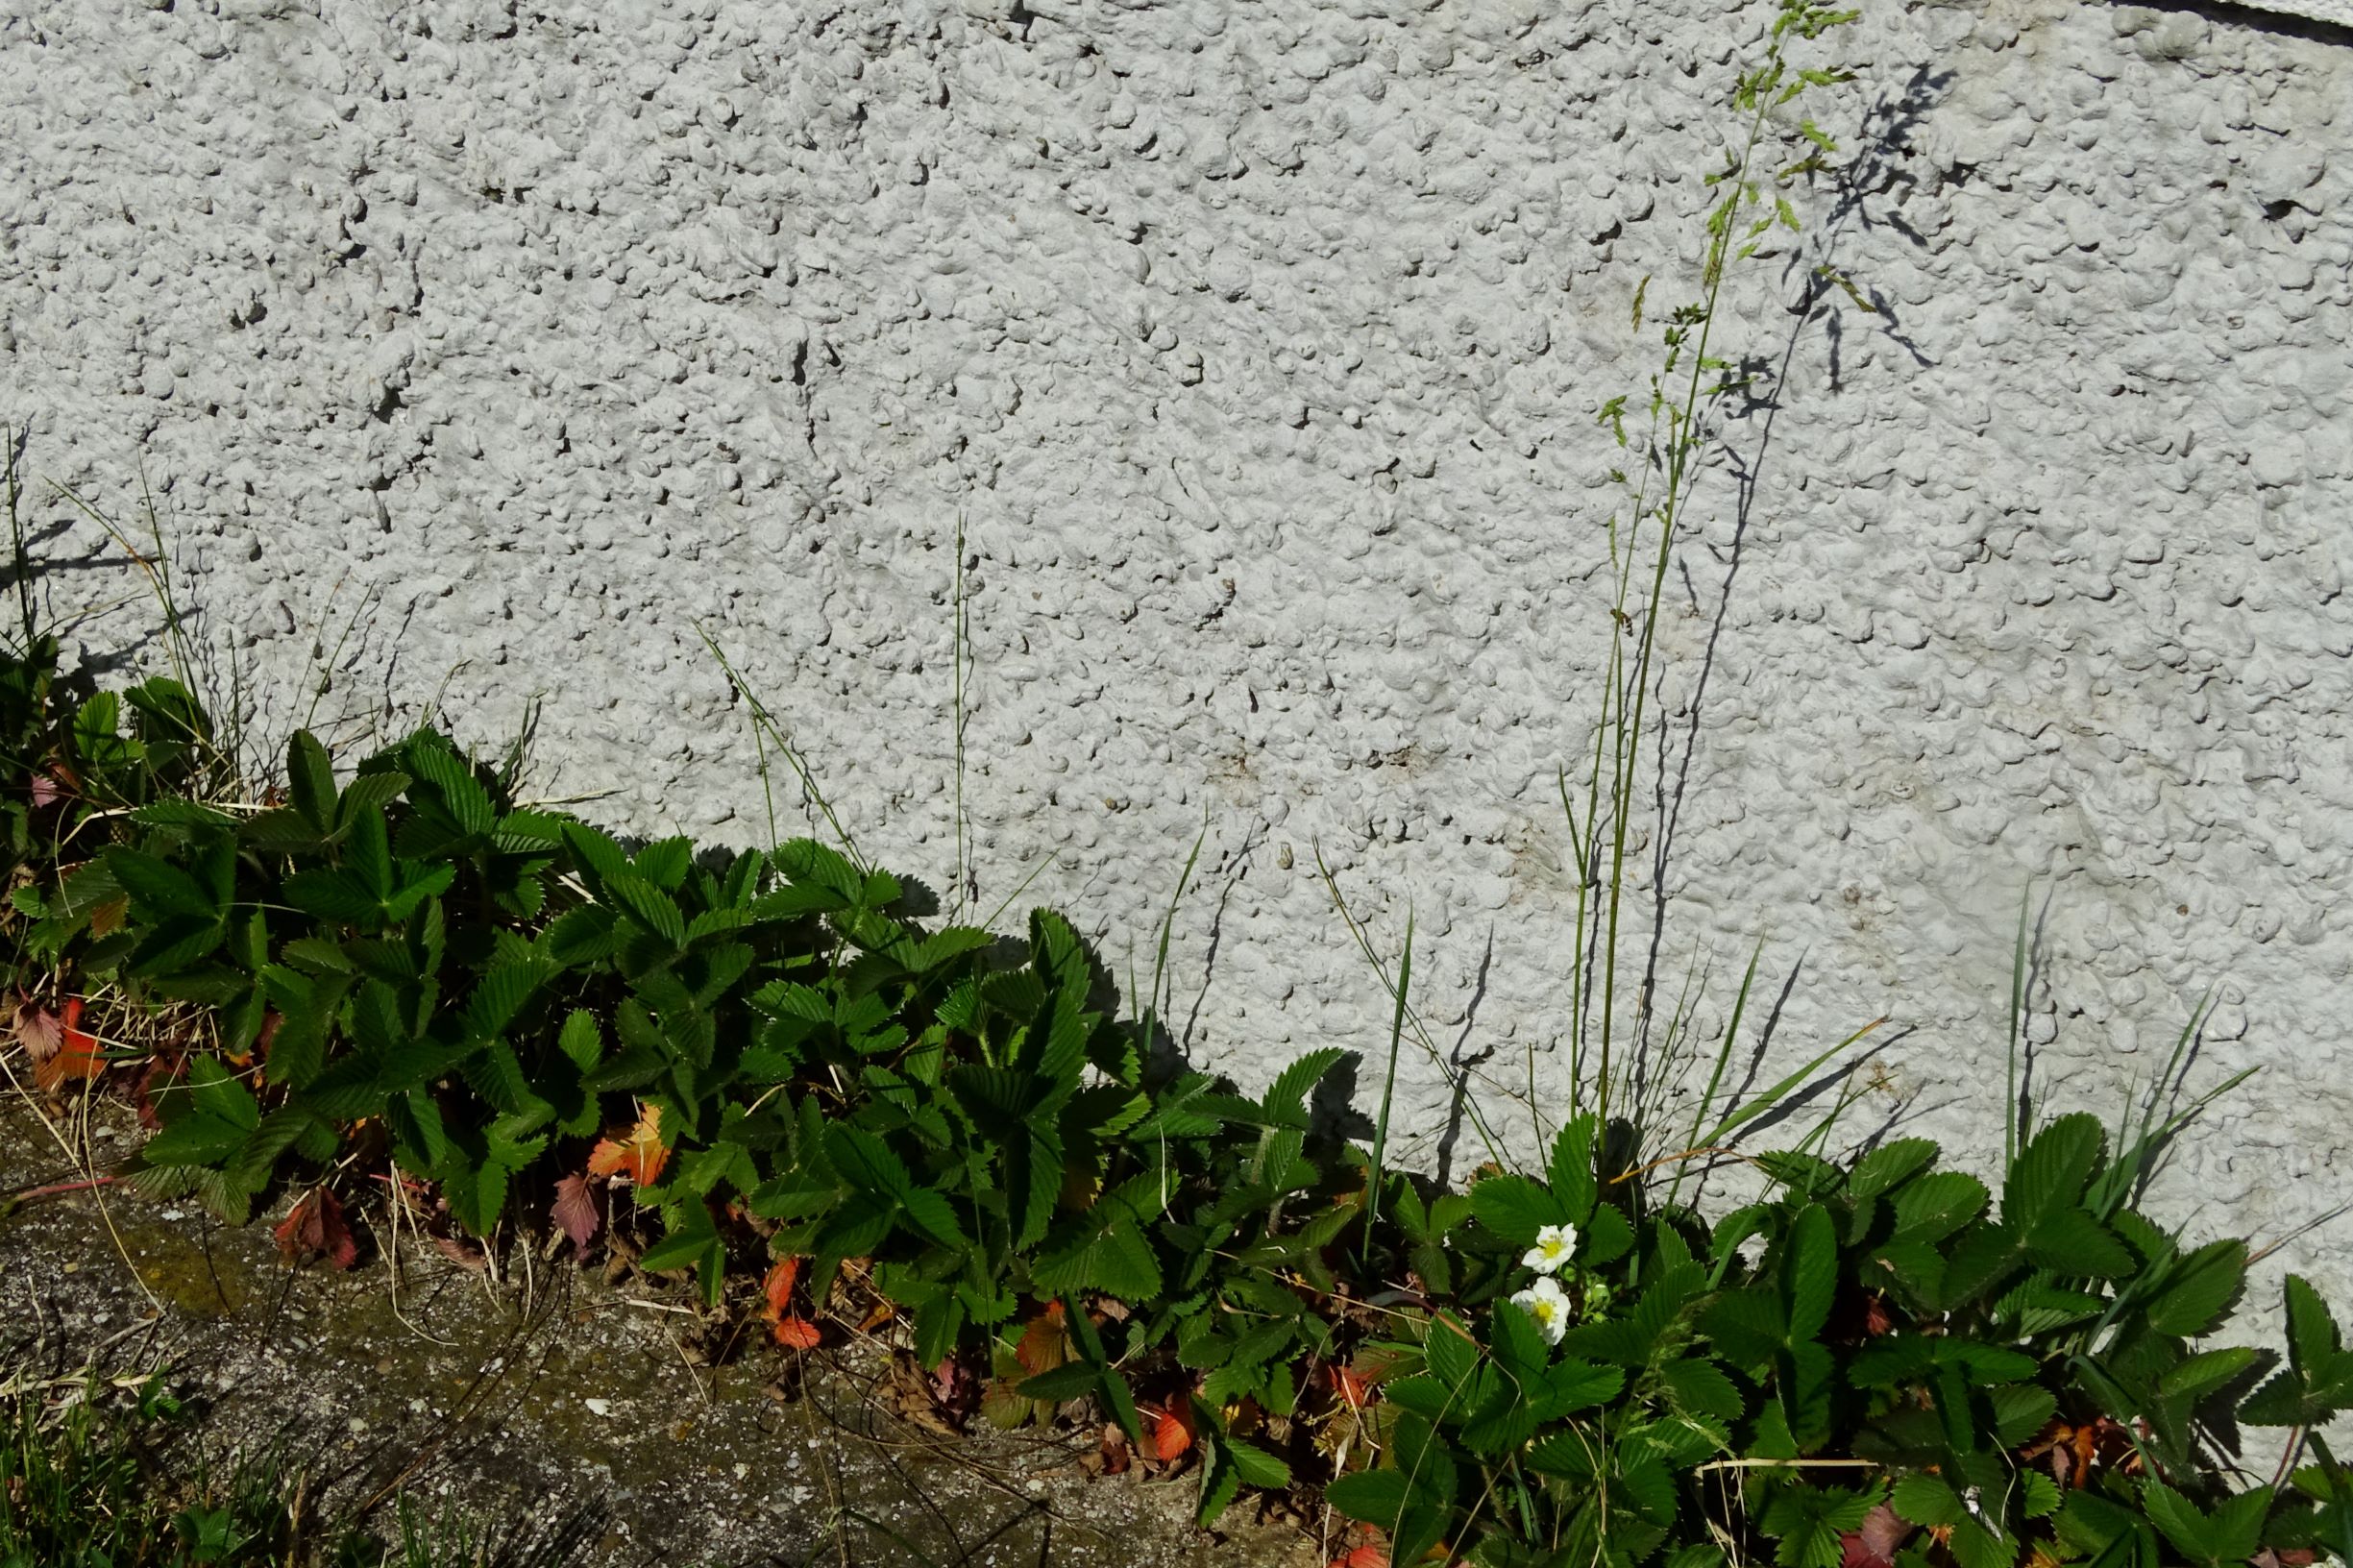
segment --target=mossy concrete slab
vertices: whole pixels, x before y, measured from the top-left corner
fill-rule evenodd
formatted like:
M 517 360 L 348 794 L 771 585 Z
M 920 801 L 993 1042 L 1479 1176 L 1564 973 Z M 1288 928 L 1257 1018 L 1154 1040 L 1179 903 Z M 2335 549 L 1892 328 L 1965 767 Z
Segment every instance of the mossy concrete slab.
M 174 1387 L 200 1409 L 208 1445 L 282 1448 L 319 1480 L 329 1517 L 405 1493 L 431 1513 L 454 1505 L 510 1550 L 506 1560 L 542 1564 L 998 1564 L 1039 1568 L 1161 1568 L 1306 1564 L 1322 1560 L 1306 1531 L 1234 1515 L 1220 1534 L 1192 1528 L 1192 1479 L 1091 1478 L 1079 1463 L 1090 1444 L 1073 1433 L 950 1435 L 906 1418 L 881 1353 L 824 1354 L 800 1365 L 754 1336 L 705 1365 L 699 1315 L 682 1294 L 639 1283 L 615 1288 L 569 1262 L 513 1262 L 497 1281 L 404 1237 L 392 1256 L 379 1239 L 351 1272 L 287 1265 L 264 1224 L 225 1228 L 191 1204 L 159 1203 L 114 1187 L 42 1198 L 0 1218 L 0 1361 L 62 1376 L 93 1360 L 112 1370 L 167 1365 Z M 0 1191 L 77 1179 L 79 1174 L 20 1101 L 0 1105 Z M 132 1145 L 128 1127 L 94 1146 Z

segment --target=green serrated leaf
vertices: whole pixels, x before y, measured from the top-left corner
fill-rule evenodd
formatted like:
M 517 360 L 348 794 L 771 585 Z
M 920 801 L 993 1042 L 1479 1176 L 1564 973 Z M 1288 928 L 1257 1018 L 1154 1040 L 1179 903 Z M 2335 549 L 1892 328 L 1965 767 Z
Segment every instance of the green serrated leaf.
M 2164 1286 L 2145 1311 L 2150 1330 L 2174 1337 L 2194 1338 L 2212 1331 L 2243 1286 L 2246 1268 L 2246 1243 L 2228 1238 L 2209 1244 L 2179 1259 L 2164 1275 Z
M 1892 1198 L 1896 1218 L 1896 1240 L 1907 1243 L 1933 1243 L 1945 1239 L 1982 1214 L 1991 1199 L 1985 1185 L 1967 1173 L 1947 1171 L 1924 1174 L 1902 1187 Z
M 336 827 L 338 797 L 331 764 L 324 747 L 306 730 L 297 730 L 289 742 L 286 763 L 289 801 L 295 811 L 321 837 L 331 836 Z
M 217 903 L 184 872 L 156 856 L 119 845 L 107 851 L 105 859 L 115 881 L 130 896 L 134 908 L 150 920 L 183 917 L 208 921 L 218 919 L 221 912 Z
M 1260 1105 L 1268 1125 L 1305 1129 L 1307 1125 L 1306 1098 L 1311 1090 L 1349 1053 L 1337 1048 L 1326 1047 L 1307 1052 L 1287 1065 L 1269 1087 Z
M 1848 1175 L 1847 1187 L 1850 1196 L 1859 1200 L 1889 1192 L 1933 1164 L 1939 1152 L 1936 1142 L 1926 1139 L 1895 1139 L 1875 1149 L 1858 1161 Z
M 1676 1408 L 1689 1413 L 1718 1417 L 1725 1420 L 1737 1420 L 1745 1411 L 1745 1404 L 1731 1380 L 1712 1362 L 1699 1358 L 1685 1358 L 1669 1363 L 1658 1371 L 1659 1382 Z
M 2019 1155 L 2009 1170 L 2002 1196 L 2002 1222 L 2021 1236 L 2030 1236 L 2045 1218 L 2057 1211 L 2080 1208 L 2085 1191 L 2105 1154 L 2106 1135 L 2096 1117 L 2079 1113 L 2058 1117 L 2042 1129 Z
M 617 870 L 603 877 L 603 894 L 617 908 L 648 931 L 662 939 L 674 949 L 685 945 L 686 922 L 675 902 L 664 892 L 632 870 Z
M 2219 1559 L 2210 1520 L 2181 1493 L 2152 1477 L 2142 1483 L 2142 1505 L 2147 1515 L 2170 1542 L 2194 1563 L 2213 1563 Z
M 1285 1488 L 1290 1483 L 1291 1473 L 1287 1461 L 1248 1442 L 1231 1438 L 1220 1438 L 1220 1442 L 1243 1484 L 1262 1490 Z
M 2247 1347 L 2224 1347 L 2190 1356 L 2159 1377 L 2156 1386 L 2160 1398 L 2197 1401 L 2239 1377 L 2259 1360 L 2259 1352 Z
M 406 747 L 403 757 L 417 779 L 429 785 L 457 829 L 466 835 L 487 835 L 498 825 L 498 814 L 492 799 L 475 776 L 471 768 L 436 739 L 432 745 L 422 740 Z
M 1594 1151 L 1599 1118 L 1590 1113 L 1569 1118 L 1556 1137 L 1546 1170 L 1551 1192 L 1570 1216 L 1568 1222 L 1582 1226 L 1593 1212 L 1598 1196 Z
M 1835 1225 L 1827 1210 L 1819 1204 L 1808 1204 L 1791 1222 L 1780 1251 L 1778 1281 L 1782 1296 L 1788 1338 L 1792 1343 L 1815 1339 L 1827 1322 L 1837 1285 L 1838 1247 Z
M 1544 1186 L 1520 1175 L 1491 1175 L 1473 1184 L 1468 1193 L 1473 1213 L 1481 1222 L 1513 1247 L 1532 1247 L 1544 1227 L 1571 1223 L 1570 1209 Z
M 1096 1292 L 1133 1303 L 1148 1303 L 1161 1293 L 1164 1278 L 1158 1262 L 1135 1216 L 1122 1206 L 1106 1202 L 1080 1217 L 1069 1238 L 1041 1254 L 1032 1266 L 1032 1277 L 1039 1291 L 1060 1294 Z

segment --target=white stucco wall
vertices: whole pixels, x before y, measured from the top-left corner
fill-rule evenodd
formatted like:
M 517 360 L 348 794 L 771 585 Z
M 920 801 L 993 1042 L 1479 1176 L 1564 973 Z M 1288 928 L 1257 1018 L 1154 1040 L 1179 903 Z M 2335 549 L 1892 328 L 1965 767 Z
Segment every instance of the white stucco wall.
M 1138 962 L 1205 815 L 1204 881 L 1177 917 L 1178 1016 L 1198 1057 L 1253 1080 L 1311 1042 L 1378 1048 L 1387 1012 L 1311 870 L 1317 841 L 1386 947 L 1417 910 L 1416 995 L 1506 1083 L 1557 1082 L 1569 908 L 1554 771 L 1585 744 L 1603 646 L 1608 450 L 1592 412 L 1654 362 L 1628 302 L 1646 272 L 1654 309 L 1685 296 L 1732 62 L 1751 57 L 1768 8 L 1682 0 L 1572 6 L 1391 0 L 822 4 L 13 0 L 0 23 L 0 416 L 31 424 L 27 465 L 129 512 L 142 456 L 199 629 L 273 745 L 306 713 L 321 663 L 338 672 L 323 714 L 443 701 L 464 734 L 495 742 L 541 697 L 540 783 L 617 825 L 748 839 L 763 827 L 750 737 L 692 628 L 704 621 L 790 722 L 864 846 L 944 888 L 952 872 L 951 558 L 963 516 L 975 658 L 967 790 L 986 908 L 1045 858 L 1033 889 Z M 1854 1118 L 1978 1139 L 1998 1125 L 2012 920 L 2029 873 L 2048 894 L 2033 1033 L 2047 1105 L 2105 1111 L 2157 1066 L 2203 987 L 2222 988 L 2197 1081 L 2261 1062 L 2162 1188 L 2169 1213 L 2273 1237 L 2352 1196 L 2352 600 L 2353 37 L 2326 27 L 2045 0 L 1867 6 L 1827 47 L 1861 79 L 1814 106 L 1854 162 L 1800 198 L 1809 232 L 1751 273 L 1728 343 L 1787 368 L 1783 412 L 1727 431 L 1756 481 L 1744 528 L 1729 469 L 1710 469 L 1670 587 L 1670 708 L 1714 648 L 1671 870 L 1664 992 L 1695 954 L 1715 964 L 1703 1017 L 1719 1017 L 1753 936 L 1773 988 L 1803 958 L 1777 1040 L 1783 1066 L 1883 1012 L 1904 1027 Z M 102 606 L 137 591 L 120 560 L 50 579 L 61 608 Z M 2280 1255 L 2353 1298 L 2343 1224 Z M 151 619 L 135 602 L 82 624 L 91 652 L 129 649 Z M 1400 1097 L 1424 1134 L 1445 1116 L 1436 1074 L 1409 1060 Z M 55 551 L 107 559 L 97 533 L 43 499 Z M 1880 305 L 1875 316 L 1804 281 L 1826 258 Z

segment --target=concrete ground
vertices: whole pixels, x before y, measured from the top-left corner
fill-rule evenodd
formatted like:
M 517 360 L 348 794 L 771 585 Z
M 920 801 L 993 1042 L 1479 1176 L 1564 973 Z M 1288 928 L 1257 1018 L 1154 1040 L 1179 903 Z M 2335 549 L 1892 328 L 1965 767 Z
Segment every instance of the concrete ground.
M 222 1452 L 276 1445 L 314 1476 L 316 1506 L 330 1518 L 374 1505 L 380 1531 L 402 1493 L 433 1514 L 453 1506 L 494 1538 L 497 1562 L 515 1565 L 994 1564 L 1026 1568 L 1230 1568 L 1320 1563 L 1313 1526 L 1232 1511 L 1217 1533 L 1192 1527 L 1193 1477 L 1090 1476 L 1086 1433 L 946 1433 L 900 1386 L 882 1353 L 822 1353 L 800 1365 L 758 1335 L 707 1326 L 684 1293 L 539 1260 L 496 1281 L 404 1237 L 393 1258 L 378 1243 L 347 1273 L 286 1264 L 264 1223 L 228 1229 L 189 1202 L 155 1202 L 116 1187 L 41 1197 L 0 1215 L 0 1361 L 20 1377 L 166 1367 L 173 1386 L 200 1411 L 204 1443 Z M 26 1102 L 0 1102 L 0 1192 L 74 1181 L 82 1174 Z M 136 1133 L 100 1112 L 87 1146 L 130 1148 Z

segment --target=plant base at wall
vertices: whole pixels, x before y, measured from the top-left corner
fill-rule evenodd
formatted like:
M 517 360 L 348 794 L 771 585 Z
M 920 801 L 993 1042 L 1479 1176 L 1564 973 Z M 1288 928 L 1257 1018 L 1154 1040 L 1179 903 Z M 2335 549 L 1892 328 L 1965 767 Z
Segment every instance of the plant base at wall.
M 1713 1217 L 1677 1201 L 1621 1128 L 1574 1114 L 1535 1170 L 1483 1169 L 1462 1192 L 1441 1192 L 1321 1132 L 1309 1100 L 1342 1052 L 1309 1052 L 1255 1097 L 1171 1062 L 1152 1028 L 1117 1016 L 1099 966 L 1064 919 L 1037 911 L 1021 943 L 916 918 L 895 876 L 815 841 L 722 855 L 674 838 L 629 849 L 575 817 L 518 806 L 507 778 L 429 728 L 345 770 L 307 733 L 287 747 L 284 786 L 252 801 L 216 797 L 207 715 L 173 680 L 70 696 L 42 639 L 0 660 L 12 1077 L 29 1096 L 122 1095 L 157 1129 L 119 1178 L 153 1197 L 194 1195 L 233 1221 L 268 1212 L 288 1253 L 351 1264 L 356 1221 L 412 1224 L 493 1260 L 527 1244 L 691 1275 L 707 1309 L 755 1315 L 794 1352 L 824 1345 L 848 1311 L 920 1366 L 948 1421 L 1103 1421 L 1125 1453 L 1191 1459 L 1205 1523 L 1248 1494 L 1311 1488 L 1366 1530 L 1351 1562 L 1927 1568 L 2353 1560 L 2353 1486 L 2318 1434 L 2353 1399 L 2353 1356 L 2318 1297 L 2290 1277 L 2286 1355 L 2218 1342 L 2246 1279 L 2244 1243 L 2177 1237 L 2132 1206 L 2175 1120 L 2107 1132 L 2084 1114 L 2027 1128 L 1997 1191 L 1917 1139 L 1880 1142 L 1840 1162 L 1814 1150 L 1746 1155 L 1772 1185 L 1763 1201 Z M 2284 1429 L 2285 1455 L 2261 1481 L 2237 1465 L 2243 1427 Z

